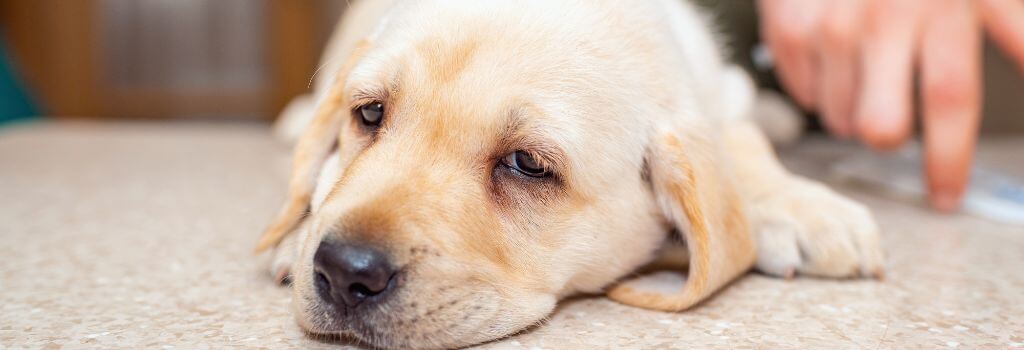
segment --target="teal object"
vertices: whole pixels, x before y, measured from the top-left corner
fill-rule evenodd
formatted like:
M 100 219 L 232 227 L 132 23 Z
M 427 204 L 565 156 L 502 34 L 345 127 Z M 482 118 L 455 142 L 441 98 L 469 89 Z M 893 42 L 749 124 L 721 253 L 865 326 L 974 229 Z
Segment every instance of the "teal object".
M 39 114 L 37 107 L 27 92 L 20 83 L 18 76 L 15 72 L 7 53 L 6 46 L 3 42 L 0 42 L 0 125 L 4 125 L 14 121 L 18 121 L 38 118 Z

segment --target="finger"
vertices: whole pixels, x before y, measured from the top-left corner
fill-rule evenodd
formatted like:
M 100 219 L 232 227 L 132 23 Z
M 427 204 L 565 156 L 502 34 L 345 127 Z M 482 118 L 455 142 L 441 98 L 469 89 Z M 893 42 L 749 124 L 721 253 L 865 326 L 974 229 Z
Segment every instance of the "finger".
M 980 0 L 979 8 L 987 30 L 994 40 L 1008 56 L 1017 63 L 1020 70 L 1024 74 L 1024 1 L 1018 0 Z
M 816 88 L 814 78 L 815 73 L 813 43 L 813 34 L 818 21 L 818 11 L 821 5 L 818 1 L 786 0 L 760 0 L 759 5 L 762 21 L 762 32 L 766 43 L 775 57 L 777 73 L 783 86 L 801 107 L 812 111 L 816 107 L 815 92 Z
M 981 89 L 981 28 L 971 0 L 933 0 L 932 13 L 925 25 L 921 45 L 921 75 L 924 126 L 925 169 L 927 177 L 931 202 L 936 209 L 950 211 L 957 207 L 969 177 L 980 117 Z
M 844 138 L 852 137 L 853 131 L 852 115 L 857 85 L 857 67 L 859 60 L 857 56 L 860 47 L 861 29 L 861 17 L 864 1 L 859 0 L 829 1 L 822 13 L 826 20 L 822 24 L 822 29 L 818 35 L 818 51 L 821 76 L 821 85 L 817 97 L 825 126 L 835 135 Z
M 865 13 L 865 37 L 861 53 L 861 81 L 854 124 L 858 137 L 871 147 L 878 149 L 890 149 L 901 145 L 910 134 L 912 123 L 912 94 L 913 58 L 920 27 L 922 0 L 868 0 L 869 4 Z

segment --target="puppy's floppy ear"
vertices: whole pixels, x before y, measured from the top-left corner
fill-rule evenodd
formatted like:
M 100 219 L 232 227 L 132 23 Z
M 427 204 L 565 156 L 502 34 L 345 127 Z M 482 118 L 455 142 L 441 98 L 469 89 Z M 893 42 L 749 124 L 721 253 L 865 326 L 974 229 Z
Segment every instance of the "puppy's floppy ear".
M 369 41 L 364 40 L 357 45 L 349 59 L 338 71 L 333 84 L 326 95 L 316 108 L 314 118 L 297 143 L 294 150 L 292 170 L 289 184 L 288 197 L 281 210 L 263 234 L 257 245 L 256 252 L 261 252 L 277 245 L 297 228 L 309 211 L 311 198 L 317 182 L 317 178 L 328 158 L 338 144 L 342 120 L 346 114 L 342 111 L 347 110 L 343 89 L 349 72 L 370 47 Z
M 670 272 L 660 272 L 624 281 L 610 290 L 609 297 L 624 304 L 665 311 L 681 311 L 697 304 L 748 270 L 755 263 L 755 248 L 741 202 L 723 157 L 724 153 L 711 140 L 715 139 L 712 134 L 692 132 L 690 137 L 669 131 L 656 137 L 649 151 L 647 168 L 658 201 L 666 217 L 684 237 L 690 255 L 687 275 Z

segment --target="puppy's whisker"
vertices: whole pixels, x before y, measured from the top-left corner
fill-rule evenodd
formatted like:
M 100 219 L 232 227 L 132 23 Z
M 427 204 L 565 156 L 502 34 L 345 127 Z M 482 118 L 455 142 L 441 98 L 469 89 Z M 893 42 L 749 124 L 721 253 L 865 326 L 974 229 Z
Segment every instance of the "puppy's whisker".
M 333 57 L 327 59 L 321 64 L 317 68 L 311 76 L 307 84 L 307 89 L 311 88 L 317 76 L 321 70 L 333 63 L 337 62 L 342 61 L 342 57 Z

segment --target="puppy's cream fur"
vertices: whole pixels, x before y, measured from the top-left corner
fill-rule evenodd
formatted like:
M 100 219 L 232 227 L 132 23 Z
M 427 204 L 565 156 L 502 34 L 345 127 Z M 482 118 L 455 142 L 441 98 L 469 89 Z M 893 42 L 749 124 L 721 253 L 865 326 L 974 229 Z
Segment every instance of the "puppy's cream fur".
M 781 167 L 760 130 L 749 120 L 755 92 L 742 72 L 724 63 L 707 25 L 691 5 L 677 0 L 522 0 L 362 0 L 350 8 L 324 58 L 324 68 L 318 75 L 314 116 L 297 144 L 288 200 L 260 243 L 260 250 L 278 246 L 273 269 L 280 277 L 289 269 L 293 280 L 295 313 L 300 324 L 312 333 L 347 333 L 378 347 L 437 348 L 465 346 L 509 335 L 542 320 L 564 295 L 605 292 L 616 301 L 651 309 L 678 311 L 690 308 L 753 266 L 772 275 L 791 277 L 796 273 L 835 277 L 879 275 L 882 263 L 877 229 L 868 210 L 815 183 L 790 174 Z M 394 295 L 374 309 L 346 315 L 327 308 L 313 290 L 312 256 L 324 238 L 380 246 L 402 270 Z M 678 273 L 662 272 L 623 280 L 624 276 L 668 253 L 674 231 L 682 236 L 688 259 Z M 524 179 L 499 165 L 503 156 L 519 150 L 534 152 L 556 176 L 543 180 Z M 359 105 L 375 101 L 386 104 L 385 122 L 376 134 L 368 133 L 351 114 Z

